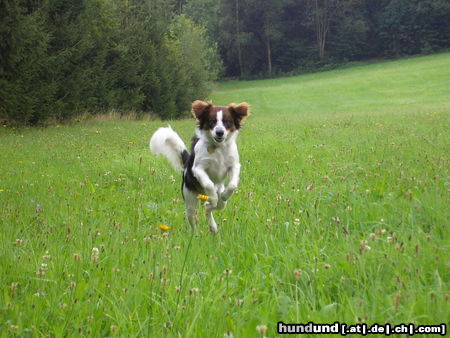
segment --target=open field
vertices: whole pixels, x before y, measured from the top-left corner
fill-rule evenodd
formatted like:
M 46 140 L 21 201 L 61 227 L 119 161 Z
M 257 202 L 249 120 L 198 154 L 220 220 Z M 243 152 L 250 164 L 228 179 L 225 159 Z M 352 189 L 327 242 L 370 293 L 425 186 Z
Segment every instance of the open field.
M 389 62 L 382 62 L 325 72 L 292 77 L 258 81 L 236 82 L 229 82 L 220 86 L 220 90 L 213 95 L 213 99 L 225 102 L 248 100 L 259 115 L 285 114 L 286 113 L 310 115 L 314 114 L 345 113 L 358 114 L 382 112 L 386 113 L 439 112 L 450 112 L 449 92 L 450 84 L 450 76 L 449 65 L 450 53 L 419 57 Z
M 222 337 L 228 333 L 238 337 L 262 337 L 255 327 L 266 324 L 268 337 L 276 336 L 276 322 L 295 323 L 392 323 L 439 324 L 450 322 L 449 256 L 449 209 L 450 53 L 283 79 L 221 84 L 212 97 L 217 104 L 248 101 L 254 109 L 238 140 L 242 164 L 241 185 L 225 211 L 216 213 L 220 234 L 210 235 L 205 217 L 201 215 L 199 229 L 193 237 L 184 216 L 180 175 L 172 170 L 165 159 L 154 157 L 147 148 L 152 131 L 166 122 L 120 121 L 92 122 L 41 129 L 0 129 L 0 336 L 113 336 Z M 169 122 L 186 142 L 192 135 L 194 120 Z M 170 225 L 170 231 L 160 231 L 160 224 Z

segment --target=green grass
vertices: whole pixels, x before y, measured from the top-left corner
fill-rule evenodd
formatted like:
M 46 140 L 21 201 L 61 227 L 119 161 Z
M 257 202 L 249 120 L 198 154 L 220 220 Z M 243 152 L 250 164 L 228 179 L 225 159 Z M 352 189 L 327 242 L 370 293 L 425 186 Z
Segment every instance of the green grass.
M 382 112 L 398 113 L 425 112 L 450 112 L 449 92 L 450 84 L 450 57 L 447 53 L 424 57 L 417 57 L 398 61 L 382 62 L 350 68 L 300 76 L 259 81 L 238 82 L 234 81 L 225 83 L 219 86 L 220 90 L 215 93 L 212 97 L 214 101 L 219 101 L 225 104 L 229 102 L 247 100 L 251 103 L 254 110 L 259 116 L 286 113 L 310 115 L 336 113 L 370 114 Z
M 43 129 L 1 129 L 0 134 L 1 153 L 0 184 L 0 336 L 113 336 L 222 337 L 229 331 L 236 337 L 258 337 L 257 325 L 267 325 L 267 336 L 276 336 L 276 323 L 341 322 L 440 324 L 449 322 L 449 161 L 449 131 L 450 53 L 283 79 L 222 84 L 212 97 L 219 104 L 248 101 L 254 109 L 238 140 L 242 166 L 240 187 L 225 211 L 216 213 L 220 234 L 210 235 L 204 214 L 194 237 L 186 221 L 180 192 L 181 178 L 163 158 L 155 158 L 148 150 L 149 137 L 163 122 L 116 121 L 66 125 Z M 169 122 L 185 141 L 191 139 L 193 120 Z M 165 223 L 172 228 L 164 233 L 158 227 Z M 93 256 L 93 248 L 99 248 L 98 257 Z

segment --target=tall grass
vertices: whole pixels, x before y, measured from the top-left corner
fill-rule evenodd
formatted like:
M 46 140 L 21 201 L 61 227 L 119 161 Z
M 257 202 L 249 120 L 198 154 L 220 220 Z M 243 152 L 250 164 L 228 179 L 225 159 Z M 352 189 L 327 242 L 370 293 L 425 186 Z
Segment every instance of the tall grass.
M 177 336 L 188 337 L 259 336 L 256 326 L 267 326 L 266 336 L 276 336 L 276 323 L 341 322 L 440 324 L 449 322 L 449 240 L 448 227 L 449 127 L 448 84 L 449 54 L 297 77 L 257 82 L 223 84 L 213 97 L 217 103 L 248 101 L 253 107 L 253 115 L 248 119 L 238 139 L 242 166 L 241 185 L 224 212 L 218 212 L 219 235 L 210 235 L 203 213 L 198 231 L 193 235 L 186 220 L 180 191 L 181 177 L 162 159 L 148 153 L 148 138 L 163 122 L 122 121 L 92 122 L 41 129 L 0 130 L 1 155 L 0 188 L 0 336 Z M 194 121 L 170 121 L 185 141 L 190 139 Z M 159 224 L 169 225 L 170 230 L 162 231 Z

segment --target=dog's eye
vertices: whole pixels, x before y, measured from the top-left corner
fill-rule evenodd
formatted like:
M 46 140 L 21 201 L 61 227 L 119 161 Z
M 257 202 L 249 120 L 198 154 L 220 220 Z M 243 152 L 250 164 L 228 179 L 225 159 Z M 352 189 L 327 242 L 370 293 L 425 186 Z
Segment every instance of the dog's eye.
M 217 120 L 215 119 L 213 119 L 211 120 L 210 121 L 211 124 L 216 124 L 217 122 Z
M 233 123 L 233 122 L 234 121 L 230 120 L 227 119 L 223 121 L 225 127 L 229 128 L 232 127 Z

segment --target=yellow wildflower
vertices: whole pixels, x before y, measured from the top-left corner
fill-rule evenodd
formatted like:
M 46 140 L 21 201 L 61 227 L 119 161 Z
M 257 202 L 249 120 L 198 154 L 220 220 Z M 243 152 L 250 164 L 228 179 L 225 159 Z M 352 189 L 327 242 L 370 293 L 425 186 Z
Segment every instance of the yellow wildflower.
M 4 192 L 4 189 L 0 189 L 0 192 Z
M 159 227 L 162 231 L 166 231 L 170 230 L 170 227 L 169 226 L 164 224 L 160 224 Z
M 199 199 L 203 201 L 208 201 L 209 199 L 210 198 L 206 195 L 199 194 L 197 197 Z

